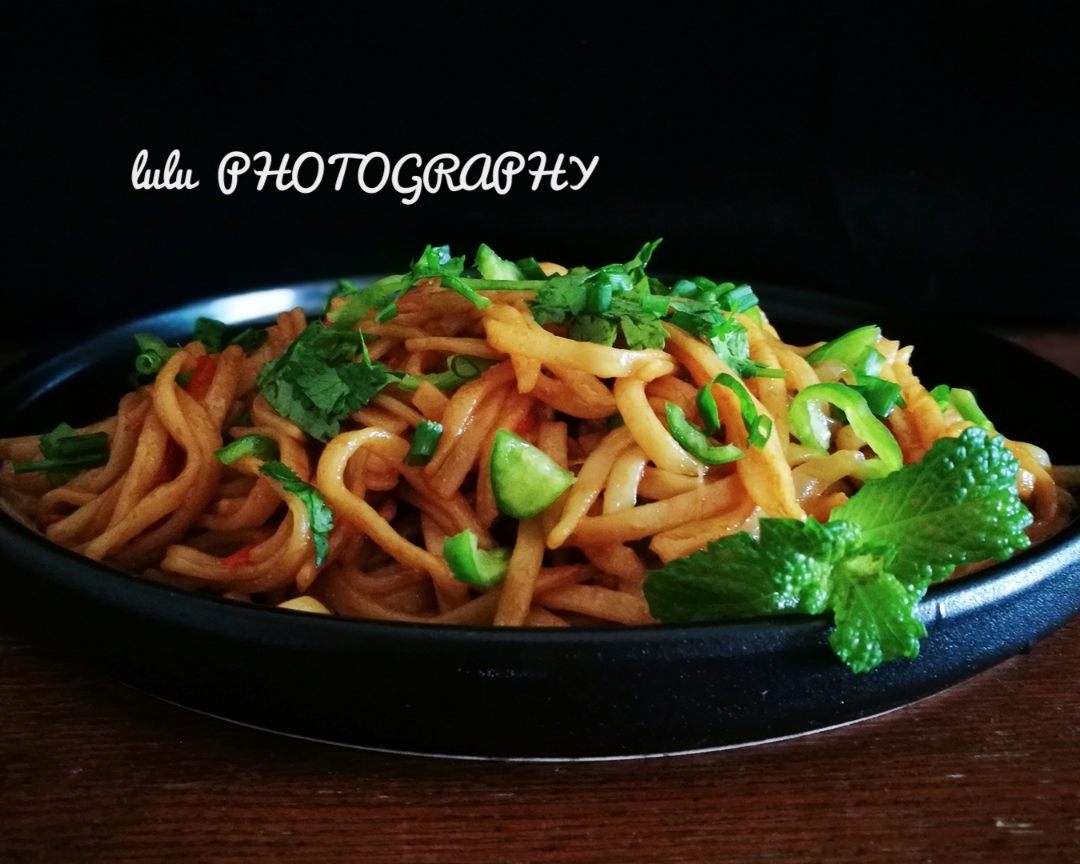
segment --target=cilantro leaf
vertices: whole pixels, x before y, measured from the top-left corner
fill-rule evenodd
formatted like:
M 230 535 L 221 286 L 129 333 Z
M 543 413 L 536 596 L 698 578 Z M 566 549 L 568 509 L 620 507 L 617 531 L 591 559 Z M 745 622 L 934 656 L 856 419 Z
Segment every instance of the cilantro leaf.
M 635 350 L 652 349 L 663 349 L 666 343 L 667 333 L 659 319 L 653 319 L 623 315 L 618 321 L 628 348 Z
M 263 474 L 279 483 L 285 491 L 297 496 L 305 506 L 308 511 L 315 551 L 315 567 L 321 566 L 326 559 L 329 549 L 328 535 L 333 528 L 333 512 L 317 488 L 301 480 L 293 470 L 280 461 L 270 461 L 261 465 L 259 471 Z
M 592 342 L 609 346 L 613 345 L 617 334 L 616 325 L 606 318 L 598 314 L 581 314 L 574 318 L 568 333 L 569 337 L 577 341 Z
M 491 302 L 463 282 L 460 278 L 465 266 L 465 256 L 451 258 L 448 246 L 431 247 L 429 244 L 411 268 L 411 287 L 422 279 L 438 277 L 442 286 L 459 293 L 480 309 L 490 306 Z
M 198 317 L 195 323 L 193 333 L 193 338 L 202 343 L 208 354 L 215 354 L 221 352 L 226 325 L 219 320 L 206 317 Z
M 307 327 L 277 360 L 266 363 L 259 372 L 257 383 L 260 392 L 277 413 L 295 423 L 308 434 L 321 441 L 327 441 L 340 431 L 339 421 L 368 402 L 393 380 L 384 365 L 355 362 L 356 354 L 363 340 L 362 334 L 323 325 L 316 322 Z
M 939 439 L 919 463 L 909 465 L 880 479 L 870 480 L 848 502 L 832 511 L 830 519 L 858 522 L 867 541 L 891 544 L 898 550 L 892 571 L 903 583 L 921 591 L 932 582 L 945 578 L 955 567 L 991 558 L 1001 561 L 1030 544 L 1024 530 L 1033 519 L 1016 492 L 1018 462 L 1007 449 L 1002 438 L 971 427 L 958 438 Z
M 661 323 L 661 317 L 667 310 L 667 303 L 653 296 L 654 281 L 644 276 L 644 268 L 659 241 L 644 246 L 633 260 L 624 265 L 612 264 L 595 270 L 550 277 L 537 290 L 536 297 L 530 305 L 534 320 L 541 324 L 550 322 L 560 326 L 569 324 L 568 337 L 577 340 L 612 346 L 620 332 L 628 347 L 635 350 L 647 348 L 663 348 L 667 335 Z

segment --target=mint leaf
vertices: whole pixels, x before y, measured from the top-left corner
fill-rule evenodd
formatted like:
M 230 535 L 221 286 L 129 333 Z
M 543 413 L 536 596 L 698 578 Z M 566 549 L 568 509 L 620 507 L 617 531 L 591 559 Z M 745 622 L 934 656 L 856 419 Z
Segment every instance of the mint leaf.
M 834 587 L 830 602 L 834 614 L 835 628 L 829 636 L 830 645 L 838 656 L 855 672 L 865 672 L 884 662 L 903 656 L 913 658 L 918 655 L 920 639 L 926 635 L 925 626 L 913 614 L 921 594 L 909 590 L 885 570 L 885 559 L 871 554 L 866 554 L 845 561 L 834 575 Z
M 958 437 L 937 440 L 920 463 L 909 465 L 880 479 L 867 481 L 862 489 L 845 504 L 833 510 L 829 520 L 857 522 L 867 541 L 893 545 L 898 552 L 890 569 L 902 583 L 921 593 L 930 583 L 946 578 L 956 567 L 992 558 L 1001 561 L 1030 544 L 1024 530 L 1033 521 L 1030 513 L 1017 494 L 1016 479 L 1019 466 L 1000 436 L 991 436 L 983 429 L 969 428 Z
M 329 549 L 328 536 L 333 527 L 333 512 L 317 488 L 301 480 L 292 469 L 279 461 L 269 461 L 260 466 L 260 472 L 279 483 L 285 491 L 297 496 L 305 506 L 309 515 L 315 552 L 315 564 L 318 568 L 325 562 Z
M 869 480 L 847 503 L 832 511 L 830 522 L 760 519 L 760 541 L 743 532 L 708 544 L 707 548 L 649 573 L 643 588 L 653 616 L 664 622 L 715 620 L 785 612 L 815 613 L 832 610 L 835 624 L 829 640 L 836 654 L 857 673 L 902 656 L 914 658 L 926 629 L 913 613 L 928 585 L 949 575 L 958 566 L 991 558 L 1001 560 L 1030 544 L 1023 530 L 1032 521 L 1016 490 L 1017 463 L 1000 439 L 974 427 L 958 437 L 938 440 L 920 463 L 906 466 L 879 480 Z
M 760 541 L 744 531 L 709 543 L 706 548 L 685 558 L 671 561 L 661 571 L 650 571 L 643 588 L 652 616 L 664 622 L 685 622 L 719 620 L 789 612 L 819 613 L 826 607 L 833 564 L 841 560 L 859 541 L 858 528 L 842 523 L 821 524 L 813 520 L 762 519 Z

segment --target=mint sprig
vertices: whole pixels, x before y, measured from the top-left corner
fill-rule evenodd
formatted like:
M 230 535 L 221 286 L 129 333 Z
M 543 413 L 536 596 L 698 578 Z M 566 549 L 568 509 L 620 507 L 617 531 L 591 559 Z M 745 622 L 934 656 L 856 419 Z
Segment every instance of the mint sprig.
M 759 540 L 743 532 L 709 543 L 707 548 L 649 573 L 644 589 L 653 617 L 669 623 L 730 619 L 781 613 L 816 614 L 831 610 L 835 626 L 829 637 L 833 650 L 853 671 L 861 672 L 898 657 L 916 658 L 925 629 L 914 610 L 929 584 L 944 579 L 958 566 L 992 558 L 1001 561 L 1030 544 L 1024 530 L 1033 520 L 1015 488 L 1018 465 L 1001 438 L 974 427 L 957 438 L 939 439 L 920 463 L 909 465 L 880 479 L 870 480 L 823 525 L 813 520 L 761 519 Z

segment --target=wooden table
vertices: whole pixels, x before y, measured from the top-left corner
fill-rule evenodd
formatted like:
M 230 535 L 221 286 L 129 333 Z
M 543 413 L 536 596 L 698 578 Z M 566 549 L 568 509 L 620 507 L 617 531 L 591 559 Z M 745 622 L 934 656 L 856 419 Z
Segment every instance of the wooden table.
M 479 862 L 789 861 L 850 862 L 1080 862 L 1080 618 L 1035 648 L 956 688 L 900 711 L 845 728 L 768 745 L 695 756 L 599 763 L 536 764 L 428 760 L 337 748 L 256 732 L 189 712 L 127 688 L 23 630 L 17 608 L 0 610 L 0 862 L 258 861 Z M 1080 374 L 1080 336 L 1049 336 L 1025 342 Z

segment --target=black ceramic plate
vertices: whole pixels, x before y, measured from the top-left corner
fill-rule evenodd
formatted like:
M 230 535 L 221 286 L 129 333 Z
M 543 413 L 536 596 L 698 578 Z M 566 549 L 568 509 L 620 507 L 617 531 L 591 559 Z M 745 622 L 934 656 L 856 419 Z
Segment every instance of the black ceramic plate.
M 443 755 L 534 758 L 617 757 L 690 751 L 768 740 L 858 720 L 928 696 L 1028 648 L 1080 609 L 1080 533 L 1075 524 L 1048 542 L 974 578 L 933 587 L 917 611 L 929 630 L 918 659 L 894 661 L 866 674 L 854 675 L 832 655 L 825 639 L 830 625 L 825 618 L 787 617 L 724 624 L 554 631 L 435 627 L 350 620 L 261 608 L 175 590 L 114 571 L 48 543 L 6 516 L 0 516 L 5 602 L 32 617 L 53 638 L 71 643 L 115 675 L 136 687 L 197 710 L 280 732 L 364 747 Z M 800 344 L 831 337 L 855 325 L 878 322 L 889 336 L 915 345 L 914 366 L 925 382 L 978 387 L 981 404 L 1005 435 L 1041 444 L 1060 465 L 1080 461 L 1080 448 L 1064 414 L 1052 415 L 1049 406 L 1080 403 L 1080 381 L 1018 348 L 986 335 L 793 291 L 762 288 L 763 305 L 787 340 Z M 60 418 L 77 425 L 111 414 L 126 384 L 135 332 L 150 331 L 175 341 L 189 334 L 201 314 L 235 324 L 264 323 L 277 311 L 301 305 L 315 312 L 329 288 L 329 283 L 235 295 L 131 323 L 11 375 L 0 393 L 0 435 L 24 434 L 52 428 Z

